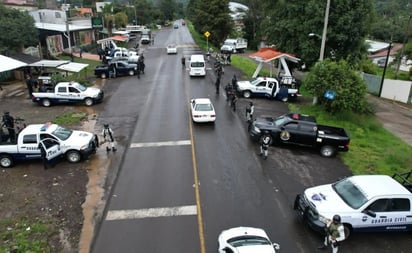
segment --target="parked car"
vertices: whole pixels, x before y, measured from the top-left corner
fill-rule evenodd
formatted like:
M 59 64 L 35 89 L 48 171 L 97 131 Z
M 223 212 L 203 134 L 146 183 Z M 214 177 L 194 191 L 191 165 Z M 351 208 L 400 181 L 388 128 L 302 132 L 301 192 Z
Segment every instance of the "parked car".
M 193 122 L 198 122 L 196 123 L 203 122 L 215 122 L 216 118 L 216 114 L 212 103 L 209 98 L 199 98 L 195 99 L 191 99 L 190 103 L 191 107 L 191 113 Z
M 247 227 L 236 227 L 221 232 L 218 238 L 218 253 L 225 253 L 231 252 L 235 253 L 238 252 L 251 253 L 255 252 L 264 253 L 276 253 L 280 248 L 279 244 L 271 242 L 268 236 L 264 230 L 259 228 Z
M 140 43 L 143 44 L 149 44 L 151 40 L 150 37 L 151 36 L 146 35 L 142 35 L 141 40 L 140 38 Z
M 166 52 L 167 50 L 167 54 L 177 54 L 177 49 L 176 44 L 171 44 L 167 45 Z

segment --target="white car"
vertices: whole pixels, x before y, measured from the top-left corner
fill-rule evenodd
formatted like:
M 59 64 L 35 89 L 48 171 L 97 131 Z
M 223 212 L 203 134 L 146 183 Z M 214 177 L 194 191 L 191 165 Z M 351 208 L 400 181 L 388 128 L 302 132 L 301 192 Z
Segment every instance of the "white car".
M 279 244 L 271 242 L 266 233 L 263 229 L 250 227 L 237 227 L 222 231 L 218 238 L 218 253 L 226 253 L 230 252 L 237 253 L 276 253 L 280 248 Z
M 191 99 L 190 103 L 191 109 L 191 113 L 193 122 L 214 122 L 216 119 L 216 115 L 213 104 L 212 103 L 209 98 L 199 98 L 195 99 Z
M 177 54 L 177 48 L 175 44 L 169 44 L 167 47 L 166 52 L 167 50 L 167 54 Z

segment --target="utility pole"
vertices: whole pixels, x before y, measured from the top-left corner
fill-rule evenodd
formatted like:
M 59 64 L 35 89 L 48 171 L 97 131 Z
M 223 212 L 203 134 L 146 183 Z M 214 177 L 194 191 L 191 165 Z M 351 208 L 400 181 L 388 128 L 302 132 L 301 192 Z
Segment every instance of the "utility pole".
M 412 18 L 412 14 L 410 17 L 409 15 L 409 19 L 406 26 L 405 30 L 405 34 L 403 44 L 401 51 L 401 52 L 398 59 L 396 71 L 395 75 L 395 79 L 397 79 L 399 70 L 403 56 L 404 56 L 404 49 L 408 41 L 409 33 L 409 26 Z
M 63 5 L 62 6 L 62 10 L 65 11 L 66 17 L 65 24 L 66 22 L 66 32 L 65 37 L 67 38 L 68 42 L 69 51 L 70 55 L 72 54 L 71 41 L 70 31 L 69 24 L 69 9 L 70 9 L 69 5 L 66 4 L 66 0 L 65 0 Z

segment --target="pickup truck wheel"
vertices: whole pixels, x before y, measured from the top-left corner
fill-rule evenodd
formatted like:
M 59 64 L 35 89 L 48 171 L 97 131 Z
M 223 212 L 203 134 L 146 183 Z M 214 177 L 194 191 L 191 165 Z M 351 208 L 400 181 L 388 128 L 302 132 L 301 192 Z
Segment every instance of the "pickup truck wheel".
M 329 145 L 325 145 L 320 148 L 320 152 L 321 156 L 326 157 L 331 157 L 335 156 L 336 152 L 336 148 Z
M 344 225 L 344 229 L 345 239 L 347 239 L 350 235 L 352 231 L 352 227 L 348 224 L 342 224 Z
M 134 70 L 129 70 L 129 75 L 132 76 L 135 74 Z
M 100 77 L 103 79 L 106 79 L 107 78 L 106 73 L 101 73 Z
M 9 155 L 4 154 L 0 155 L 0 166 L 4 168 L 9 168 L 13 166 L 14 164 L 14 162 L 13 158 Z
M 71 150 L 66 153 L 66 158 L 68 162 L 73 163 L 77 163 L 81 161 L 81 156 L 80 152 L 79 152 L 75 150 Z
M 85 98 L 84 103 L 86 106 L 92 106 L 94 103 L 93 99 L 91 98 Z
M 50 107 L 51 105 L 51 103 L 49 99 L 46 98 L 41 100 L 43 101 L 41 102 L 44 107 Z
M 249 91 L 244 91 L 243 93 L 243 97 L 246 98 L 250 98 L 251 96 L 251 92 Z

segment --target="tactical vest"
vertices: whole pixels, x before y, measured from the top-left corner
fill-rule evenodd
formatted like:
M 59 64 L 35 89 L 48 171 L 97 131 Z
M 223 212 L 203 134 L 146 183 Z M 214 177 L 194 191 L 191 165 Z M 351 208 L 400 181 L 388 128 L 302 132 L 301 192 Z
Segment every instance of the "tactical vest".
M 332 223 L 329 227 L 328 230 L 329 234 L 333 237 L 336 238 L 340 237 L 340 232 L 339 234 L 338 228 L 340 225 L 341 224 L 336 224 Z

